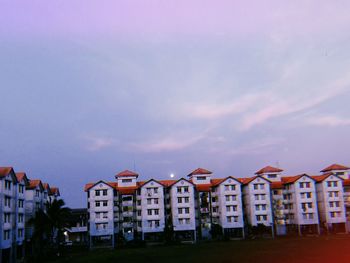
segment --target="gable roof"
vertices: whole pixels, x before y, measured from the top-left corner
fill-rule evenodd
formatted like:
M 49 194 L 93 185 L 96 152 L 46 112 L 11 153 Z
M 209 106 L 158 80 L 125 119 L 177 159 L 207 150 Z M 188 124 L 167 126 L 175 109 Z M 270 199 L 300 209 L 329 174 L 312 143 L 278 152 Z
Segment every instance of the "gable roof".
M 321 172 L 327 172 L 335 170 L 349 170 L 350 168 L 342 165 L 337 164 L 333 164 L 329 166 L 320 171 Z
M 50 190 L 50 195 L 53 195 L 60 196 L 60 192 L 58 187 L 52 187 L 50 188 L 51 192 Z
M 256 178 L 260 178 L 268 182 L 269 183 L 271 183 L 270 180 L 267 179 L 259 175 L 256 176 L 244 178 L 237 178 L 237 180 L 241 182 L 244 185 L 246 185 L 250 183 L 256 179 Z
M 283 171 L 284 170 L 275 167 L 269 166 L 267 166 L 263 168 L 256 172 L 255 174 L 259 175 L 265 173 L 278 173 Z
M 28 177 L 27 177 L 25 172 L 18 172 L 17 171 L 16 176 L 18 182 L 22 182 L 22 180 L 24 180 L 26 185 L 29 181 Z
M 271 182 L 271 186 L 270 184 L 271 189 L 282 189 L 283 187 L 283 183 L 280 181 L 274 181 L 276 182 Z
M 211 179 L 211 183 L 213 187 L 217 186 L 224 182 L 228 179 L 232 179 L 241 184 L 243 183 L 239 180 L 231 176 L 229 176 L 225 178 L 219 178 Z
M 5 177 L 11 173 L 12 172 L 14 172 L 13 167 L 0 167 L 0 178 Z
M 181 178 L 175 181 L 170 185 L 168 186 L 171 187 L 176 184 L 182 180 L 183 180 L 193 185 L 194 186 L 196 186 L 192 183 L 194 182 L 191 182 L 191 181 L 184 178 Z
M 125 170 L 119 173 L 115 176 L 116 178 L 121 177 L 138 177 L 138 174 L 129 170 Z
M 342 180 L 344 180 L 344 179 L 330 172 L 329 172 L 327 173 L 326 173 L 322 175 L 310 176 L 314 179 L 315 179 L 316 182 L 321 182 L 328 178 L 328 177 L 332 175 Z
M 84 188 L 84 190 L 85 192 L 89 190 L 93 187 L 100 183 L 103 183 L 113 188 L 116 188 L 116 185 L 117 183 L 106 182 L 102 180 L 99 181 L 95 183 L 87 183 Z
M 302 174 L 294 176 L 285 176 L 281 177 L 281 180 L 283 184 L 287 184 L 294 183 L 298 180 L 304 176 L 305 176 L 313 180 L 314 182 L 315 180 L 315 179 L 308 175 L 304 173 L 305 174 Z
M 198 168 L 196 169 L 186 176 L 198 175 L 211 174 L 212 174 L 212 172 L 203 168 Z
M 39 186 L 41 189 L 42 190 L 44 189 L 41 180 L 37 179 L 33 179 L 35 180 L 29 180 L 29 184 L 26 187 L 26 189 L 34 189 Z

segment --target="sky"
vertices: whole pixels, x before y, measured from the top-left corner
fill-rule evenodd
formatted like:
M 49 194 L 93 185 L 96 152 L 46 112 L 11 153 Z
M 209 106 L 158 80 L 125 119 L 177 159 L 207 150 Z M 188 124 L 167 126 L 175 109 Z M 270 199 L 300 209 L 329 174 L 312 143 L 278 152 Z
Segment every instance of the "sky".
M 30 179 L 38 178 L 60 188 L 63 200 L 71 207 L 86 207 L 86 194 L 82 191 L 86 183 L 100 180 L 114 181 L 114 175 L 125 169 L 136 170 L 140 175 L 139 180 L 166 179 L 173 173 L 180 179 L 199 166 L 211 170 L 214 177 L 247 177 L 268 164 L 284 169 L 284 176 L 304 173 L 315 174 L 332 163 L 350 165 L 350 15 L 350 1 L 228 1 L 180 0 L 56 1 L 0 1 L 0 166 L 13 166 L 16 171 L 25 171 Z

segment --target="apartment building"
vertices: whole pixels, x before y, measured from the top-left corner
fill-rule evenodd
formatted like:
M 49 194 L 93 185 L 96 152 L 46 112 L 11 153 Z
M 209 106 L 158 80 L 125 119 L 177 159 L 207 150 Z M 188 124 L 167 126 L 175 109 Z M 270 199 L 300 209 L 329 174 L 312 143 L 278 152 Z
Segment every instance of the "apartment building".
M 40 180 L 29 180 L 25 172 L 18 172 L 16 173 L 12 167 L 0 167 L 0 262 L 13 262 L 24 257 L 24 248 L 26 241 L 30 241 L 33 232 L 33 228 L 28 226 L 27 221 L 33 217 L 38 209 L 42 209 L 45 202 L 39 195 L 38 197 L 37 189 L 39 193 L 43 192 L 43 187 Z M 58 187 L 57 192 L 59 193 Z
M 323 225 L 339 233 L 339 229 L 346 229 L 346 212 L 344 205 L 350 207 L 350 180 L 347 173 L 349 168 L 338 165 L 333 165 L 322 170 L 323 174 L 316 176 L 305 174 L 290 176 L 282 176 L 283 169 L 270 166 L 265 167 L 256 172 L 254 177 L 236 178 L 231 176 L 224 178 L 212 178 L 212 172 L 202 168 L 197 169 L 188 174 L 187 178 L 181 178 L 177 180 L 158 180 L 138 181 L 138 174 L 128 170 L 118 173 L 114 182 L 105 182 L 91 183 L 84 186 L 88 196 L 89 229 L 90 243 L 95 245 L 98 240 L 113 246 L 118 242 L 136 239 L 151 241 L 161 241 L 169 234 L 176 240 L 195 242 L 198 239 L 209 239 L 219 234 L 230 238 L 245 237 L 247 226 L 257 227 L 262 226 L 269 228 L 271 234 L 283 235 L 288 234 L 319 234 Z
M 211 193 L 212 199 L 212 215 L 213 225 L 217 223 L 220 227 L 224 236 L 230 238 L 245 238 L 244 227 L 243 213 L 242 194 L 241 187 L 242 183 L 234 177 L 229 176 L 223 179 L 212 179 L 212 189 Z
M 137 206 L 137 211 L 138 231 L 142 233 L 142 240 L 151 241 L 157 241 L 164 240 L 165 220 L 165 204 L 164 187 L 162 183 L 152 179 L 141 185 L 138 191 L 137 196 L 137 201 L 141 201 L 141 206 Z
M 173 183 L 170 187 L 170 196 L 172 224 L 172 229 L 174 232 L 174 236 L 176 240 L 194 241 L 197 239 L 196 226 L 195 196 L 195 188 L 193 183 L 185 178 L 181 178 Z
M 270 185 L 270 181 L 263 177 L 259 175 L 253 177 L 247 178 L 242 178 L 238 179 L 242 182 L 242 192 L 243 198 L 244 214 L 246 219 L 246 223 L 254 227 L 259 225 L 263 225 L 271 228 L 271 232 L 273 235 L 273 226 L 272 209 L 271 202 Z

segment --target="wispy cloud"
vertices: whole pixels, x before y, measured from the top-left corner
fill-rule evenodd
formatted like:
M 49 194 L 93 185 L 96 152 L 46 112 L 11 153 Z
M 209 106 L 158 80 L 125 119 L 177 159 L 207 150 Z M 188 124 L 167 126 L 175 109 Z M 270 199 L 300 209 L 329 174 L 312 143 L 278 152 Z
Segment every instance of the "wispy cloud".
M 87 142 L 86 149 L 93 152 L 101 150 L 105 148 L 107 148 L 114 145 L 115 144 L 115 140 L 109 137 L 98 136 L 92 135 L 83 135 L 82 138 Z
M 253 154 L 260 154 L 269 152 L 270 151 L 268 150 L 277 145 L 281 145 L 285 142 L 285 138 L 261 138 L 263 139 L 256 140 L 240 146 L 236 147 L 233 149 L 229 151 L 229 153 L 234 155 Z
M 306 120 L 306 123 L 309 124 L 319 126 L 327 126 L 331 127 L 344 126 L 350 125 L 350 121 L 349 117 L 348 119 L 337 116 L 331 115 L 327 115 L 325 116 L 321 116 L 311 117 Z
M 133 150 L 134 151 L 153 153 L 166 152 L 182 150 L 191 146 L 195 144 L 206 137 L 205 135 L 196 135 L 191 137 L 186 137 L 180 136 L 182 137 L 174 136 L 164 137 L 159 139 L 155 139 L 147 142 L 137 143 L 133 143 L 129 144 L 128 148 Z
M 306 110 L 310 109 L 323 103 L 349 90 L 350 82 L 350 77 L 345 77 L 347 78 L 340 79 L 336 81 L 331 85 L 325 89 L 321 90 L 317 93 L 314 93 L 306 97 L 304 94 L 298 94 L 295 96 L 276 96 L 267 104 L 263 104 L 257 111 L 249 113 L 243 117 L 241 125 L 239 127 L 243 130 L 248 130 L 256 125 L 261 124 L 271 119 L 289 114 L 296 113 Z

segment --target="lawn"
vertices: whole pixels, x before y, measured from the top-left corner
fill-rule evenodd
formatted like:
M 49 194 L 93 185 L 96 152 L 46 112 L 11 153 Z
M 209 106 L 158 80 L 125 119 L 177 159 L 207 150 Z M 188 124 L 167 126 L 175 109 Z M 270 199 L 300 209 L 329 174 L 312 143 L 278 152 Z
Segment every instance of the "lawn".
M 241 263 L 252 262 L 284 263 L 297 262 L 306 263 L 315 262 L 346 263 L 350 262 L 350 235 L 335 235 L 337 236 L 321 237 L 285 238 L 254 240 L 211 242 L 192 245 L 157 246 L 152 247 L 109 250 L 95 250 L 88 252 L 73 253 L 66 255 L 61 259 L 52 262 L 70 262 L 74 263 L 103 262 L 123 263 L 146 262 L 155 263 L 160 262 L 173 263 L 171 262 L 182 263 L 210 262 L 221 263 L 237 262 Z

